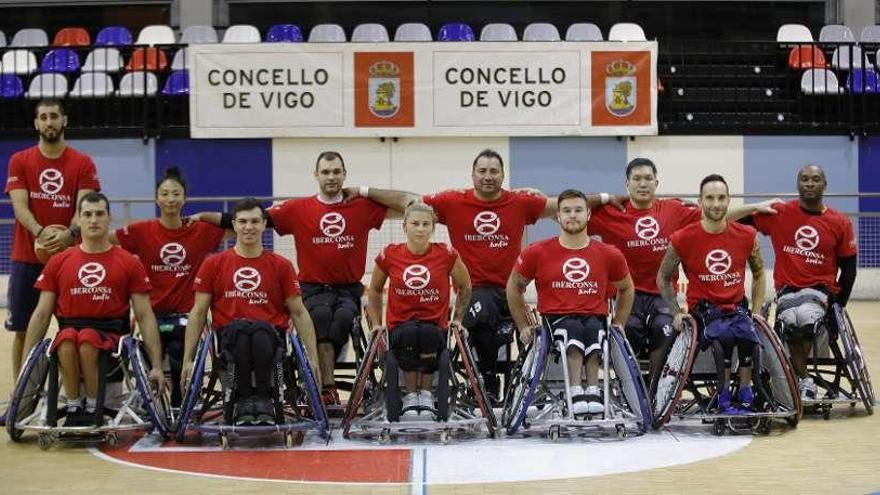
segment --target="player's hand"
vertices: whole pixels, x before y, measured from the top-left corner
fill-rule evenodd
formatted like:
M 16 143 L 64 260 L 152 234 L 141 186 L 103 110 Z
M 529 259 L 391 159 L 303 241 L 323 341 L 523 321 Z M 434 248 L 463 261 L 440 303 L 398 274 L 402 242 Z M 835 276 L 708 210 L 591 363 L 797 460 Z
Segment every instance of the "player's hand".
M 514 192 L 524 193 L 529 195 L 546 198 L 546 194 L 540 190 L 536 188 L 526 187 L 518 188 L 511 190 Z
M 201 212 L 197 213 L 182 217 L 182 221 L 183 225 L 187 225 L 202 221 L 207 221 L 203 217 Z
M 456 320 L 452 320 L 449 324 L 450 329 L 456 328 L 462 337 L 462 338 L 467 339 L 467 331 L 465 327 L 463 325 L 461 321 Z
M 625 201 L 629 200 L 628 196 L 614 195 L 610 195 L 608 204 L 609 204 L 621 211 L 625 211 L 626 207 L 625 206 Z
M 771 214 L 776 214 L 778 213 L 774 206 L 784 204 L 784 201 L 778 198 L 774 198 L 769 200 L 757 203 L 754 205 L 756 213 Z
M 181 375 L 180 382 L 181 390 L 186 390 L 191 378 L 193 372 L 194 364 L 192 361 L 185 361 L 182 366 L 181 371 Z
M 41 243 L 45 249 L 51 252 L 59 252 L 67 247 L 72 246 L 74 242 L 72 232 L 68 229 L 51 230 L 51 232 L 43 234 Z
M 158 395 L 162 395 L 165 391 L 166 388 L 165 377 L 164 373 L 162 369 L 157 367 L 153 367 L 149 373 L 149 379 L 155 386 L 155 390 Z
M 684 318 L 688 316 L 686 312 L 679 312 L 674 315 L 673 326 L 676 331 L 681 331 L 683 324 Z
M 625 335 L 625 333 L 623 325 L 618 323 L 614 323 L 612 322 L 611 326 L 610 326 L 612 330 L 619 332 L 621 335 Z
M 343 196 L 343 203 L 349 202 L 360 195 L 359 191 L 359 187 L 354 187 L 351 186 L 347 187 L 343 187 L 341 192 Z
M 534 335 L 536 331 L 537 326 L 530 326 L 522 328 L 519 332 L 520 339 L 525 345 L 531 343 L 534 338 Z

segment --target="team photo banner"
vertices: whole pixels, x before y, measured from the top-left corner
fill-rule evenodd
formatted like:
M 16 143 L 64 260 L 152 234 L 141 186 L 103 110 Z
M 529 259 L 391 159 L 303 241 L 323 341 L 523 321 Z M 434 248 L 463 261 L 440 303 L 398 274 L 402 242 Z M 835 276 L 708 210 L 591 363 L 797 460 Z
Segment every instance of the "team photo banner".
M 657 135 L 656 67 L 657 42 L 481 42 L 475 43 L 214 44 L 189 46 L 191 134 L 196 138 L 230 138 L 416 136 Z

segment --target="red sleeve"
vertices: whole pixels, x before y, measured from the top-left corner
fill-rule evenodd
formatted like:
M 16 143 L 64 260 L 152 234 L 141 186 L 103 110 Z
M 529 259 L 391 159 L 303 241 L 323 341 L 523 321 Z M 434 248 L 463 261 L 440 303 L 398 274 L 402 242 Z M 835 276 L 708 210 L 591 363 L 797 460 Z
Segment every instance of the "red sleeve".
M 522 252 L 518 258 L 513 270 L 515 272 L 529 280 L 533 280 L 536 274 L 538 262 L 538 250 L 535 245 L 531 245 Z
M 222 241 L 226 231 L 222 228 L 207 222 L 198 222 L 194 223 L 200 228 L 198 237 L 205 247 L 212 249 L 216 249 Z
M 541 217 L 549 200 L 547 197 L 539 196 L 522 192 L 517 192 L 519 202 L 522 206 L 527 225 L 528 224 L 535 224 Z
M 376 265 L 384 272 L 389 275 L 389 268 L 388 263 L 387 256 L 390 246 L 390 245 L 384 248 L 377 256 L 375 260 Z
M 274 230 L 281 236 L 293 234 L 293 220 L 296 214 L 296 205 L 295 200 L 287 200 L 281 204 L 273 206 L 266 211 L 274 224 Z
M 446 220 L 449 206 L 452 204 L 454 191 L 444 191 L 439 193 L 423 196 L 422 201 L 433 208 L 438 219 L 438 223 L 446 223 Z
M 686 204 L 680 200 L 676 199 L 670 199 L 670 204 L 674 205 L 674 217 L 678 219 L 678 226 L 683 226 L 700 221 L 702 213 L 701 207 Z
M 766 214 L 760 213 L 752 215 L 755 228 L 764 235 L 770 235 L 770 232 L 773 228 L 777 220 L 782 214 L 781 212 L 776 214 Z
M 116 230 L 116 235 L 120 246 L 127 251 L 134 253 L 137 249 L 139 229 L 142 222 L 135 222 Z
M 26 178 L 24 174 L 23 164 L 19 154 L 17 153 L 10 158 L 8 168 L 7 181 L 5 191 L 7 194 L 11 191 L 17 189 L 27 189 Z
M 624 279 L 629 273 L 628 266 L 625 258 L 621 252 L 615 247 L 608 245 L 607 248 L 606 264 L 608 272 L 608 278 L 610 282 L 618 282 Z
M 295 270 L 291 262 L 285 258 L 278 256 L 278 269 L 280 276 L 281 286 L 283 293 L 285 299 L 292 296 L 297 296 L 301 295 L 301 290 L 299 282 L 297 278 Z
M 377 230 L 381 228 L 385 220 L 388 208 L 385 206 L 368 199 L 366 204 L 370 207 L 369 219 L 371 228 Z
M 129 277 L 129 285 L 128 289 L 130 294 L 149 293 L 152 289 L 151 282 L 143 265 L 137 258 L 130 258 Z
M 84 157 L 82 164 L 79 168 L 78 181 L 78 190 L 91 189 L 96 191 L 100 191 L 101 187 L 98 179 L 96 167 L 94 163 L 90 157 L 83 155 Z
M 596 235 L 603 237 L 606 235 L 609 216 L 606 209 L 607 205 L 606 205 L 596 207 L 591 210 L 591 215 L 588 221 L 588 233 L 591 235 Z
M 220 254 L 216 254 L 208 257 L 201 265 L 193 283 L 193 290 L 196 292 L 211 294 L 213 293 L 213 281 L 216 276 Z
M 838 257 L 850 257 L 857 254 L 857 242 L 854 236 L 852 224 L 848 218 L 844 216 L 841 216 L 841 222 L 840 222 L 842 233 L 840 240 L 835 249 L 835 255 Z
M 39 290 L 42 291 L 52 292 L 58 294 L 58 278 L 62 257 L 63 256 L 52 256 L 46 264 L 33 287 Z

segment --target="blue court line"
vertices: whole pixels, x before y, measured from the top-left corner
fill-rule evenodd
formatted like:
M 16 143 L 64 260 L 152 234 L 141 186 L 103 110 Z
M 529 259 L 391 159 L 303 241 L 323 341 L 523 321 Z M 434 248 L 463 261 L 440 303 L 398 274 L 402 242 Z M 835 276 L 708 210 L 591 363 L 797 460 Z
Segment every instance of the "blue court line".
M 427 479 L 427 449 L 423 447 L 422 452 L 422 495 L 427 495 L 428 490 Z

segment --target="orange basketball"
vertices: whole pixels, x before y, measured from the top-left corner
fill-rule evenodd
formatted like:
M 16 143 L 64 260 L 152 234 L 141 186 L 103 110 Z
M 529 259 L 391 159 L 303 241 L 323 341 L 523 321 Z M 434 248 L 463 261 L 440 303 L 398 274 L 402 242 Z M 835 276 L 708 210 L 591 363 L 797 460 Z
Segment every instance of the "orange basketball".
M 66 226 L 57 224 L 53 224 L 45 227 L 42 232 L 40 237 L 36 237 L 34 244 L 34 252 L 40 263 L 45 264 L 51 257 L 53 255 L 63 250 L 63 248 L 51 251 L 43 247 L 41 241 L 41 237 L 44 238 L 48 237 L 51 233 L 62 230 L 68 230 Z

